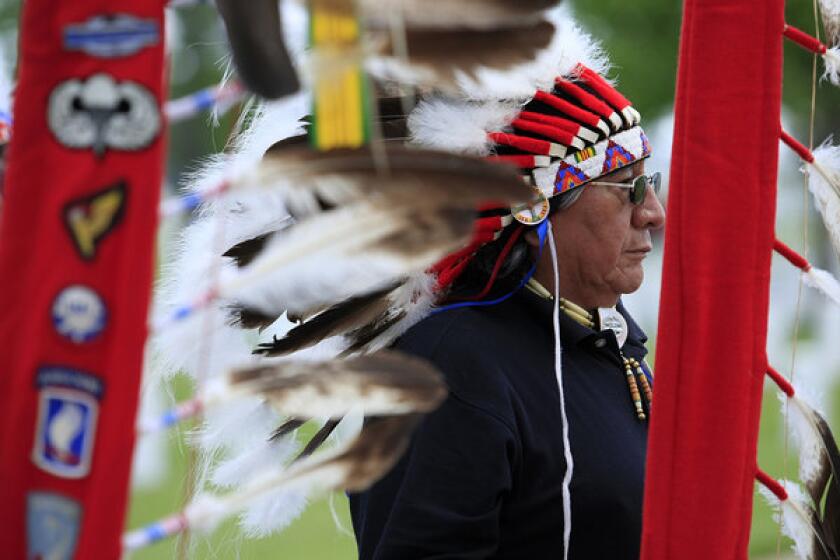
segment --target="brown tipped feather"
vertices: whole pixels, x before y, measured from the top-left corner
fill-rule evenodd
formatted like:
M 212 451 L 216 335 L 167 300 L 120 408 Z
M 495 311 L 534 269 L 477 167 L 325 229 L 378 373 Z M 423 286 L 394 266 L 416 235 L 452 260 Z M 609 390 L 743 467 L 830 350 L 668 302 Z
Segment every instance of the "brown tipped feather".
M 414 430 L 422 417 L 421 415 L 408 415 L 404 416 L 372 418 L 368 419 L 360 435 L 350 449 L 335 459 L 335 463 L 344 465 L 346 469 L 345 481 L 342 486 L 346 491 L 357 492 L 364 491 L 390 471 L 401 457 L 407 448 Z
M 378 160 L 371 149 L 347 149 L 319 152 L 295 146 L 275 147 L 269 150 L 259 165 L 256 177 L 256 183 L 267 188 L 282 184 L 286 205 L 292 214 L 300 218 L 320 212 L 323 206 L 340 206 L 363 200 L 378 200 L 390 206 L 404 205 L 419 211 L 429 208 L 442 206 L 474 208 L 478 204 L 489 201 L 512 204 L 525 201 L 530 193 L 513 167 L 495 164 L 478 158 L 438 151 L 413 148 L 389 143 L 380 147 L 384 158 Z
M 354 293 L 363 293 L 421 272 L 448 254 L 466 245 L 472 234 L 476 208 L 483 203 L 511 204 L 524 201 L 531 194 L 513 167 L 495 164 L 481 159 L 399 146 L 384 146 L 387 168 L 380 168 L 368 150 L 339 150 L 324 153 L 292 148 L 271 151 L 260 164 L 263 185 L 269 187 L 275 180 L 282 181 L 284 204 L 302 218 L 269 243 L 237 279 L 237 286 L 248 286 L 248 292 L 237 288 L 224 296 L 266 316 L 277 316 L 288 310 L 297 313 L 321 306 L 331 306 L 347 298 L 350 293 L 337 289 L 334 297 L 327 290 L 311 295 L 290 288 L 299 262 L 306 261 L 301 274 L 311 274 L 305 282 L 312 281 L 313 259 L 319 256 L 345 264 L 373 260 L 382 270 L 375 281 L 364 274 L 335 280 L 342 286 L 354 286 Z M 321 200 L 336 207 L 323 212 Z
M 396 13 L 408 28 L 433 28 L 437 29 L 459 27 L 487 29 L 519 25 L 540 16 L 543 11 L 559 4 L 560 0 L 435 0 L 431 3 L 427 0 L 360 0 L 358 4 L 367 23 L 376 26 L 386 26 L 390 24 L 389 16 Z
M 406 317 L 405 311 L 401 310 L 394 313 L 385 314 L 373 322 L 349 334 L 348 336 L 352 342 L 342 353 L 342 357 L 347 357 L 363 350 L 377 338 Z
M 354 410 L 361 410 L 367 415 L 402 414 L 417 412 L 427 412 L 437 407 L 448 394 L 442 377 L 434 367 L 422 359 L 390 350 L 382 351 L 350 359 L 321 362 L 287 361 L 237 370 L 231 373 L 229 379 L 233 391 L 261 395 L 279 412 L 298 418 L 315 417 L 338 418 Z
M 289 331 L 285 337 L 279 339 L 275 338 L 272 342 L 260 344 L 253 353 L 268 356 L 282 356 L 316 344 L 327 338 L 356 330 L 371 322 L 385 312 L 390 304 L 387 296 L 395 289 L 393 285 L 366 295 L 352 298 L 332 307 Z
M 327 489 L 341 489 L 353 492 L 364 491 L 381 478 L 395 465 L 407 448 L 414 430 L 422 417 L 419 413 L 401 416 L 387 417 L 375 417 L 367 419 L 359 435 L 349 447 L 336 455 L 323 458 L 311 457 L 312 461 L 307 464 L 303 462 L 299 463 L 299 468 L 290 473 L 289 479 L 310 479 L 317 484 L 323 472 Z
M 487 30 L 468 30 L 460 29 L 439 31 L 426 29 L 420 30 L 408 30 L 405 36 L 407 43 L 407 61 L 399 60 L 400 52 L 395 52 L 389 40 L 381 41 L 383 55 L 394 57 L 396 62 L 408 65 L 418 77 L 424 77 L 418 81 L 427 86 L 444 86 L 453 84 L 458 73 L 462 72 L 473 77 L 480 68 L 503 70 L 533 60 L 540 51 L 548 47 L 555 32 L 554 25 L 546 21 L 540 21 L 527 26 Z

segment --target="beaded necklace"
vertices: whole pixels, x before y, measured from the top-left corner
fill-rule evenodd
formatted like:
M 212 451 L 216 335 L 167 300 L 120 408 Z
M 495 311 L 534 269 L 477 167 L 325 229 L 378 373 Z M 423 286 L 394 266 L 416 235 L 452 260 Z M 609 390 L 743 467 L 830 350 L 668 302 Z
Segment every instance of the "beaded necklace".
M 650 409 L 653 396 L 653 391 L 646 374 L 640 362 L 633 358 L 624 356 L 620 348 L 619 353 L 623 363 L 626 381 L 637 418 L 641 421 L 647 420 L 642 401 L 642 394 L 649 410 Z M 595 321 L 596 316 L 584 308 L 564 298 L 559 298 L 559 308 L 571 319 L 585 327 L 595 330 L 601 330 Z M 554 300 L 553 295 L 535 279 L 531 278 L 526 285 L 527 290 L 545 299 Z M 641 392 L 638 388 L 641 384 Z

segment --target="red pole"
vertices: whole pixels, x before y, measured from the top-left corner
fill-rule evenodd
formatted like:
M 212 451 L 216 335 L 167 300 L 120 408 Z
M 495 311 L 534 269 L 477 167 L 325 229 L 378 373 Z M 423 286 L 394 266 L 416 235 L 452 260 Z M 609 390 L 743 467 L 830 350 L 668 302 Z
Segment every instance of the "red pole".
M 0 489 L 0 547 L 4 558 L 119 558 L 134 437 L 135 416 L 153 268 L 154 245 L 164 144 L 163 99 L 163 0 L 79 0 L 72 2 L 26 0 L 22 16 L 19 74 L 12 141 L 9 149 L 0 232 L 0 390 L 0 455 L 3 459 Z
M 783 0 L 685 0 L 676 101 L 676 118 L 657 352 L 656 400 L 652 417 L 647 466 L 642 553 L 644 560 L 747 558 L 762 384 L 766 367 L 765 351 L 771 254 L 773 245 L 781 91 Z

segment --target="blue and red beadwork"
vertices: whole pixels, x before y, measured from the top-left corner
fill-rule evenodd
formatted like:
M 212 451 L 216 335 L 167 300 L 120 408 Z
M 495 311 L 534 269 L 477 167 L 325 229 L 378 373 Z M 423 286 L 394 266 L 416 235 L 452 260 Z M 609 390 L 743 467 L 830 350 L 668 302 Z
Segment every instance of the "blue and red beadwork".
M 601 174 L 605 174 L 609 173 L 634 162 L 636 159 L 632 154 L 614 142 L 610 140 L 605 152 L 605 157 L 602 169 Z
M 591 179 L 578 168 L 565 162 L 561 161 L 558 168 L 555 179 L 554 195 L 560 194 L 576 187 Z

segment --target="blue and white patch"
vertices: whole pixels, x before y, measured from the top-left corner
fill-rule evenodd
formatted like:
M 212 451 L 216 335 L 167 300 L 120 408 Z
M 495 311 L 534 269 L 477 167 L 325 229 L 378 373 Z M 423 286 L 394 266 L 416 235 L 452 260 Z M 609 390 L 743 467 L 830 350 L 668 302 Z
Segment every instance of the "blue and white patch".
M 63 38 L 64 49 L 75 51 L 80 51 L 97 58 L 115 58 L 129 56 L 135 54 L 144 48 L 158 44 L 160 40 L 160 28 L 157 21 L 142 19 L 126 14 L 112 14 L 95 16 L 82 23 L 69 25 L 64 29 Z
M 86 286 L 78 285 L 72 285 L 63 289 L 55 298 L 52 308 L 52 318 L 56 331 L 63 336 L 78 344 L 84 343 L 93 339 L 101 333 L 105 327 L 107 320 L 107 310 L 102 300 L 96 292 Z
M 99 408 L 98 400 L 102 396 L 104 387 L 100 379 L 90 374 L 59 366 L 46 366 L 39 369 L 36 380 L 39 389 L 39 404 L 32 458 L 35 464 L 43 470 L 59 477 L 76 479 L 84 477 L 90 472 Z
M 45 492 L 30 492 L 27 496 L 27 558 L 31 560 L 39 559 L 62 560 L 70 560 L 73 556 L 76 548 L 81 521 L 82 509 L 78 502 L 57 494 Z

